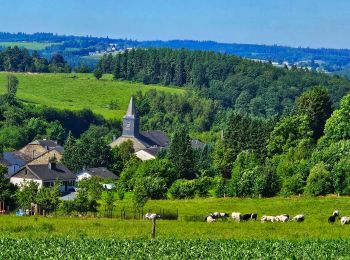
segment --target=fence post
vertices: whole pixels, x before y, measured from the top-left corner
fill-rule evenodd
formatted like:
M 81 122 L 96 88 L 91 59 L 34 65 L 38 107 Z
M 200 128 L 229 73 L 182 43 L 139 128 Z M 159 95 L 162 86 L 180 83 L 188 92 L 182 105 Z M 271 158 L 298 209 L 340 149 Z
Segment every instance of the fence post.
M 152 221 L 152 239 L 155 239 L 156 235 L 156 218 L 153 218 Z

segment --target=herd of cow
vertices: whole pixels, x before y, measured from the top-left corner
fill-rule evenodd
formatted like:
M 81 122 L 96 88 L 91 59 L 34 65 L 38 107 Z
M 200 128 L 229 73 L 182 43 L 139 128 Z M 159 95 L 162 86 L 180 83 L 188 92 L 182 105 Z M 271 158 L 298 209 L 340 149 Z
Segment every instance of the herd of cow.
M 290 221 L 303 222 L 305 218 L 303 214 L 299 214 L 290 219 L 289 215 L 287 214 L 280 214 L 282 215 L 274 216 L 270 216 L 264 215 L 261 219 L 262 222 L 285 222 Z M 237 222 L 252 220 L 256 221 L 258 216 L 257 213 L 254 213 L 242 214 L 239 212 L 233 212 L 231 215 L 232 219 Z M 213 212 L 215 213 L 210 213 L 205 219 L 206 222 L 215 222 L 219 219 L 223 219 L 229 217 L 229 213 Z
M 263 215 L 260 222 L 289 222 L 287 221 L 303 222 L 305 218 L 304 215 L 300 214 L 297 215 L 292 218 L 290 218 L 288 214 L 282 214 L 277 216 L 273 216 Z M 256 221 L 258 216 L 257 213 L 242 214 L 239 212 L 233 212 L 231 215 L 232 219 L 236 222 L 252 220 Z M 339 218 L 341 225 L 350 224 L 350 217 L 342 216 L 341 218 L 338 210 L 334 210 L 332 215 L 328 218 L 328 222 L 331 224 L 335 223 L 336 219 Z M 210 213 L 206 218 L 205 216 L 205 221 L 210 223 L 215 222 L 219 219 L 226 219 L 229 217 L 228 213 L 219 212 Z M 153 219 L 159 219 L 161 215 L 154 213 L 147 213 L 144 215 L 144 219 L 152 220 Z

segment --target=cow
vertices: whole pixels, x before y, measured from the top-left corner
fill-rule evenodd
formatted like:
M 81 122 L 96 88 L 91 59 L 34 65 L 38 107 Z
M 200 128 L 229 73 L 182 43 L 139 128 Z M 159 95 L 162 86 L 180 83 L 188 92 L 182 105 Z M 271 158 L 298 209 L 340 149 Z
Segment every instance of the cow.
M 339 210 L 334 210 L 332 215 L 336 217 L 339 217 Z
M 205 220 L 205 221 L 209 223 L 215 222 L 218 220 L 214 218 L 210 215 L 206 217 Z
M 144 219 L 147 220 L 159 219 L 160 217 L 160 215 L 155 213 L 147 213 L 144 215 Z
M 257 215 L 258 217 L 257 213 L 252 213 L 251 216 L 251 220 L 255 220 L 256 222 L 257 218 Z
M 257 214 L 255 213 L 249 213 L 247 214 L 243 214 L 241 217 L 241 218 L 243 221 L 254 220 L 252 219 L 256 220 L 257 218 Z
M 332 212 L 334 213 L 328 218 L 328 222 L 329 224 L 333 224 L 335 222 L 337 217 L 339 217 L 339 212 L 340 211 L 336 210 Z
M 219 212 L 215 212 L 209 215 L 213 216 L 212 217 L 217 219 L 220 218 L 224 218 L 229 217 L 229 214 L 227 213 Z
M 264 215 L 261 219 L 261 222 L 275 222 L 279 220 L 274 216 L 268 216 Z
M 289 219 L 289 215 L 287 214 L 281 214 L 283 215 L 276 216 L 276 220 L 280 222 L 288 222 Z
M 342 225 L 349 224 L 350 224 L 350 217 L 341 217 L 340 221 Z
M 242 217 L 241 213 L 237 212 L 233 212 L 231 215 L 232 219 L 237 222 L 240 222 L 242 218 Z
M 297 215 L 292 218 L 293 221 L 299 222 L 303 222 L 305 218 L 304 215 L 300 214 Z

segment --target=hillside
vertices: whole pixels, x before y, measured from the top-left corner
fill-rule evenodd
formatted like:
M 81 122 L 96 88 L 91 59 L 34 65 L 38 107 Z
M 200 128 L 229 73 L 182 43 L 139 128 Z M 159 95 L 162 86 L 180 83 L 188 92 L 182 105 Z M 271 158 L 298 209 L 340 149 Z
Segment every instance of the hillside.
M 15 73 L 19 81 L 18 98 L 27 103 L 38 104 L 61 109 L 77 110 L 87 108 L 91 109 L 92 111 L 109 119 L 116 118 L 120 119 L 124 114 L 128 104 L 130 96 L 138 91 L 144 92 L 151 89 L 155 89 L 166 92 L 173 93 L 183 93 L 184 90 L 153 85 L 144 85 L 140 83 L 133 83 L 113 80 L 111 75 L 105 75 L 101 80 L 96 80 L 92 74 L 37 74 Z M 0 73 L 0 86 L 5 86 L 6 77 L 7 73 Z M 2 87 L 0 93 L 4 93 L 6 88 Z

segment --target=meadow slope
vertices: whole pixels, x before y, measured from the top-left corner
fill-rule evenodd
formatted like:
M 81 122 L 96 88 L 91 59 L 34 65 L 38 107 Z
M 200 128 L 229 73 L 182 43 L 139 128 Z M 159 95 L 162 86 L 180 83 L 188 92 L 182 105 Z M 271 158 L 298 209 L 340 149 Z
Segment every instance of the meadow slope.
M 15 73 L 19 81 L 19 85 L 17 97 L 24 102 L 33 104 L 37 104 L 62 109 L 77 110 L 86 108 L 90 109 L 95 113 L 99 114 L 109 119 L 121 119 L 125 113 L 131 95 L 139 91 L 147 91 L 151 89 L 155 89 L 161 91 L 182 94 L 184 90 L 173 88 L 154 85 L 146 85 L 139 83 L 135 83 L 120 81 L 114 81 L 111 75 L 105 75 L 101 80 L 96 80 L 92 74 L 77 74 L 73 73 L 69 74 L 41 74 Z M 5 92 L 6 77 L 7 73 L 0 73 L 0 94 Z M 111 102 L 117 103 L 117 108 L 113 109 L 109 108 Z

